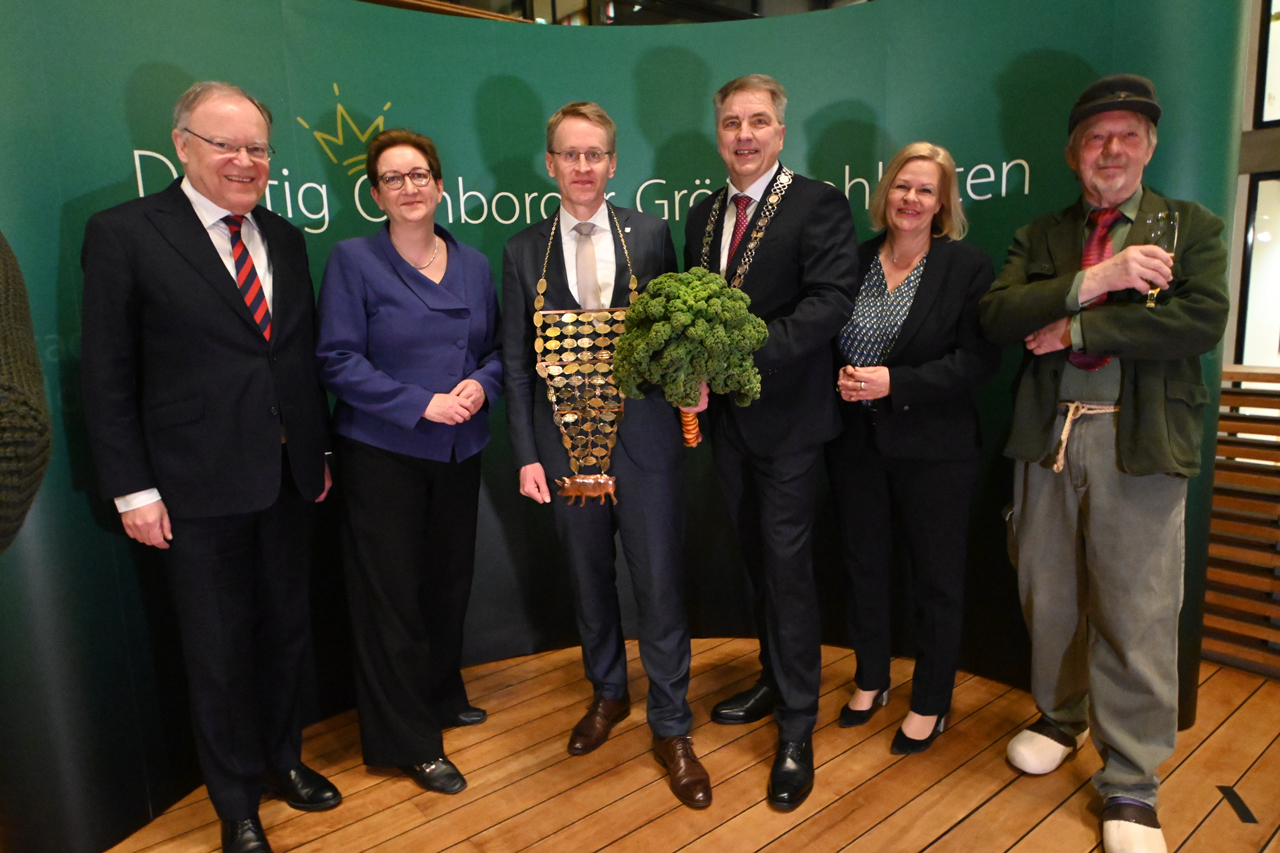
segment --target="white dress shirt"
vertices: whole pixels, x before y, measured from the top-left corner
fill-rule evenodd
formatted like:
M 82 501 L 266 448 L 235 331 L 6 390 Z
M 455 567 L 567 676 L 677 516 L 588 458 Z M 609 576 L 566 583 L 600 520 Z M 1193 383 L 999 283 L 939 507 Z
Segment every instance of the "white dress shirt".
M 232 212 L 221 208 L 194 188 L 185 176 L 181 186 L 234 282 L 236 278 L 234 261 L 231 251 L 229 225 L 221 220 Z M 263 292 L 269 311 L 273 309 L 272 300 L 272 275 L 269 258 L 262 235 L 251 214 L 244 217 L 241 229 L 241 236 L 247 247 L 262 285 Z M 123 513 L 162 500 L 158 489 L 152 488 L 113 499 L 119 513 Z
M 591 238 L 595 251 L 601 305 L 607 309 L 611 304 L 616 274 L 616 261 L 611 219 L 607 203 L 602 203 L 595 213 L 587 220 L 577 220 L 561 206 L 559 225 L 569 290 L 576 301 L 580 302 L 577 279 L 577 249 L 579 240 L 586 239 L 572 230 L 581 221 L 588 221 L 598 227 Z
M 720 273 L 728 280 L 731 274 L 726 269 L 729 259 L 729 251 L 735 226 L 737 222 L 737 208 L 733 198 L 736 194 L 742 193 L 748 195 L 752 200 L 746 211 L 748 222 L 753 215 L 760 201 L 772 182 L 778 169 L 776 162 L 774 167 L 766 171 L 765 175 L 745 189 L 737 189 L 730 179 L 727 185 L 728 191 L 724 207 L 724 222 L 720 247 Z M 748 236 L 744 233 L 743 240 L 747 240 Z

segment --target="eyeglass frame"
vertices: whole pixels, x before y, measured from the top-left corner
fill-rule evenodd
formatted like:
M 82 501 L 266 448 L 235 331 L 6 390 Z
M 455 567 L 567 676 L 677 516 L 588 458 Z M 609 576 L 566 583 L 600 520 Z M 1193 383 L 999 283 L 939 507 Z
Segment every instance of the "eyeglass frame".
M 567 166 L 576 165 L 580 158 L 590 166 L 598 166 L 606 161 L 617 152 L 594 149 L 586 151 L 555 151 L 548 148 L 548 153 L 560 159 L 561 163 Z M 591 155 L 597 155 L 598 159 L 593 163 L 591 159 Z
M 435 177 L 434 171 L 428 167 L 426 168 L 418 168 L 408 173 L 401 173 L 392 171 L 378 175 L 377 179 L 379 184 L 386 189 L 393 190 L 403 189 L 406 179 L 416 187 L 421 188 L 428 186 Z M 425 179 L 420 183 L 412 176 L 424 174 L 426 175 Z M 387 178 L 394 180 L 398 178 L 398 183 L 393 185 Z
M 212 146 L 219 156 L 236 156 L 242 149 L 252 161 L 269 162 L 271 158 L 276 152 L 268 141 L 265 145 L 266 153 L 265 157 L 256 157 L 250 152 L 251 148 L 262 147 L 257 145 L 244 145 L 232 146 L 230 142 L 216 141 L 199 134 L 187 127 L 181 127 L 180 130 L 193 136 Z

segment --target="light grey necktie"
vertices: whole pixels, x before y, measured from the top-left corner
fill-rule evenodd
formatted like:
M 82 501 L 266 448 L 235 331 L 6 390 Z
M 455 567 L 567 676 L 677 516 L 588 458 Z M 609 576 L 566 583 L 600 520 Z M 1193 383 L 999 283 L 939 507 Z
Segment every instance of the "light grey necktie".
M 596 260 L 596 252 L 591 238 L 598 227 L 589 222 L 580 222 L 572 229 L 577 233 L 576 260 L 576 271 L 578 298 L 581 307 L 585 309 L 598 309 L 602 307 Z

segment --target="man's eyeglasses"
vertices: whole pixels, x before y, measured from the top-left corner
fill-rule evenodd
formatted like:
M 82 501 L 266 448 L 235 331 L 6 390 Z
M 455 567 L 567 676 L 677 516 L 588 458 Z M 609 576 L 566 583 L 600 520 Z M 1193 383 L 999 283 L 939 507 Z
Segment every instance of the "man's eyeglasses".
M 205 137 L 183 126 L 181 130 L 203 141 L 213 147 L 218 154 L 224 156 L 234 156 L 243 149 L 251 160 L 267 163 L 275 152 L 271 144 L 250 144 L 238 146 L 224 140 L 216 140 Z
M 595 166 L 604 162 L 614 152 L 595 149 L 584 151 L 550 151 L 560 162 L 567 166 L 572 166 L 578 162 L 579 157 L 583 158 L 588 165 Z
M 416 187 L 426 187 L 431 181 L 433 173 L 429 170 L 416 170 L 406 174 L 395 172 L 390 172 L 383 174 L 378 177 L 379 182 L 388 189 L 398 190 L 404 186 L 406 178 Z

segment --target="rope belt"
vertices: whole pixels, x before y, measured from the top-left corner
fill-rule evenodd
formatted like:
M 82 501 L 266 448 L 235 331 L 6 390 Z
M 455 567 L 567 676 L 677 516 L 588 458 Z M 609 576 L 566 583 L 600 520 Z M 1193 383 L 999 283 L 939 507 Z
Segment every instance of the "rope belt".
M 1095 404 L 1076 401 L 1068 403 L 1064 402 L 1059 403 L 1060 407 L 1066 410 L 1066 418 L 1060 438 L 1059 447 L 1053 469 L 1054 473 L 1060 473 L 1065 465 L 1065 456 L 1068 438 L 1071 432 L 1073 424 L 1080 417 L 1086 415 L 1113 413 L 1119 411 L 1119 406 L 1112 404 Z

